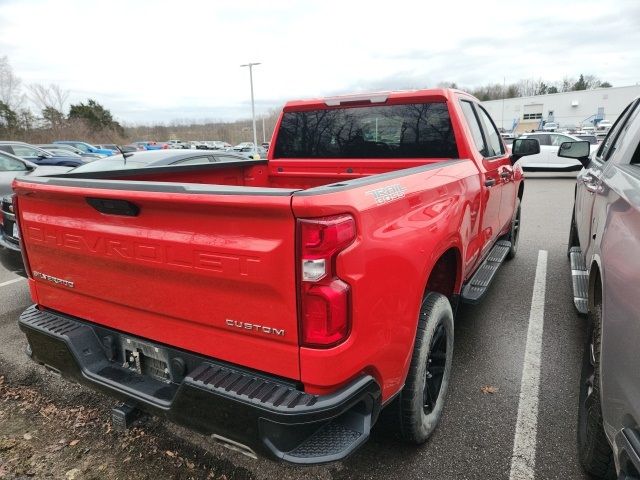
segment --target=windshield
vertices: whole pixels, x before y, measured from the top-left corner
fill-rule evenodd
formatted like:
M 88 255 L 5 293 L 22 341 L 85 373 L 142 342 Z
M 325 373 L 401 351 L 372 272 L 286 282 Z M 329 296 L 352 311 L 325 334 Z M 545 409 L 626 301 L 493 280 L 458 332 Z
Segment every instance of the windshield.
M 342 108 L 284 113 L 278 134 L 275 149 L 275 158 L 457 158 L 458 152 L 447 106 L 443 101 L 434 103 Z
M 108 171 L 126 169 L 132 169 L 146 167 L 150 162 L 150 160 L 131 159 L 128 155 L 126 159 L 121 155 L 115 155 L 110 157 L 93 161 L 71 170 L 71 172 L 76 173 L 100 171 Z

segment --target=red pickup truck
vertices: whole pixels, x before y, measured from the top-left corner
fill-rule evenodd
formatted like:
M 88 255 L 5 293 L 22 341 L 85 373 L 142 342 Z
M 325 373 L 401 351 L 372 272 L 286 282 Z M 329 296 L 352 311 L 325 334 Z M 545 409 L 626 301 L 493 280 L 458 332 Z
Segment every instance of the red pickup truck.
M 453 313 L 459 300 L 474 303 L 482 297 L 502 261 L 516 254 L 523 184 L 521 169 L 513 164 L 521 156 L 540 152 L 537 140 L 516 141 L 510 154 L 491 119 L 476 99 L 460 91 L 440 89 L 338 97 L 286 103 L 278 122 L 267 160 L 219 164 L 166 166 L 98 172 L 87 166 L 62 175 L 16 179 L 14 204 L 33 305 L 19 317 L 33 361 L 122 399 L 130 406 L 168 417 L 249 455 L 261 454 L 294 463 L 309 464 L 342 459 L 364 443 L 384 406 L 394 410 L 402 437 L 413 443 L 425 442 L 441 416 L 451 371 L 454 332 Z

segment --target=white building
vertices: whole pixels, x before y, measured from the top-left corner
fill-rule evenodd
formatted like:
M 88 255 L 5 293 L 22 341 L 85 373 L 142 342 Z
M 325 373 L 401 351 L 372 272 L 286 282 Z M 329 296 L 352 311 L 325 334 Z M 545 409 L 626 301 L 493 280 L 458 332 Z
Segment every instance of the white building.
M 623 110 L 632 100 L 640 95 L 640 85 L 606 88 L 559 93 L 482 102 L 498 126 L 508 131 L 513 129 L 518 133 L 540 128 L 543 122 L 557 122 L 561 128 L 576 128 L 593 124 L 605 119 L 614 122 Z

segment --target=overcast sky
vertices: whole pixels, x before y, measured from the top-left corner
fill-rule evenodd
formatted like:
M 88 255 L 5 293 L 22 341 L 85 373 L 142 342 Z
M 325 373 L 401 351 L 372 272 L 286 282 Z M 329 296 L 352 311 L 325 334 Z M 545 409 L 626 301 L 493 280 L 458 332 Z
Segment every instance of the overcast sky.
M 71 92 L 71 102 L 93 98 L 109 108 L 118 120 L 126 123 L 165 122 L 178 119 L 233 119 L 250 117 L 249 73 L 240 63 L 263 62 L 253 69 L 257 115 L 280 105 L 286 100 L 360 91 L 429 87 L 445 80 L 468 86 L 530 78 L 557 80 L 589 72 L 617 86 L 636 84 L 640 79 L 640 0 L 475 1 L 353 1 L 235 0 L 231 1 L 47 0 L 0 0 L 0 55 L 7 55 L 17 75 L 26 83 L 55 83 Z

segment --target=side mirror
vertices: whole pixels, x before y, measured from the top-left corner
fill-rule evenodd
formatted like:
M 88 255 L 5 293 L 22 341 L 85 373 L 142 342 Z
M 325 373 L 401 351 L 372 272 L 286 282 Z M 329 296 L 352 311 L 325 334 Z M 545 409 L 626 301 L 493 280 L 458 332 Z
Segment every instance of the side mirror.
M 511 163 L 514 164 L 521 158 L 525 156 L 534 155 L 540 153 L 540 145 L 538 140 L 533 138 L 527 138 L 523 139 L 514 139 L 512 146 Z
M 38 166 L 35 164 L 31 162 L 25 160 L 24 163 L 25 170 L 29 172 L 34 171 Z
M 587 141 L 577 141 L 575 142 L 563 142 L 560 146 L 558 152 L 559 157 L 575 159 L 579 161 L 586 169 L 590 162 L 590 143 Z

